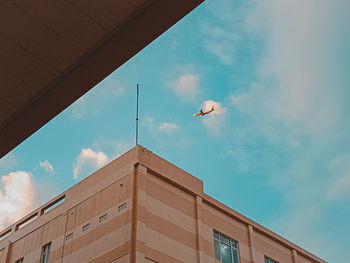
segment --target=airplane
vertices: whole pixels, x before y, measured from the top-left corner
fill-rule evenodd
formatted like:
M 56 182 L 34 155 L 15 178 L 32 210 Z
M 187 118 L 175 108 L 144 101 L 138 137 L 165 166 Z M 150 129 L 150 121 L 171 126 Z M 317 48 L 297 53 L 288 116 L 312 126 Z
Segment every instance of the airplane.
M 203 116 L 214 111 L 215 107 L 214 109 L 214 104 L 211 109 L 203 112 L 202 109 L 201 109 L 199 113 L 194 114 L 193 116 Z

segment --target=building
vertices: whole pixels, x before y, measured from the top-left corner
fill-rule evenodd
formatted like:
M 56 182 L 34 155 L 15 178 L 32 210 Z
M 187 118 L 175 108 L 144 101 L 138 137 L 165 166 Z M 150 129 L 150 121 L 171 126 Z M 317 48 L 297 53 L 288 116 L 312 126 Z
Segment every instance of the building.
M 170 263 L 184 262 L 193 263 L 237 262 L 244 263 L 321 263 L 326 262 L 210 197 L 203 192 L 203 182 L 140 146 L 136 146 L 132 149 L 52 200 L 37 209 L 0 233 L 0 263 L 30 263 L 35 262 L 50 263 L 67 262 L 75 263 L 79 262 L 100 263 L 153 262 Z

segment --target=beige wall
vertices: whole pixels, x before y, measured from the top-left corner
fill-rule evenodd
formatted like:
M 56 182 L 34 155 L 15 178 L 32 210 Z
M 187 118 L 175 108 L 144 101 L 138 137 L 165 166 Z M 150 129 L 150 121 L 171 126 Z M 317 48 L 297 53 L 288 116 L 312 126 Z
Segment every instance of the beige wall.
M 42 208 L 46 207 L 50 202 L 33 212 L 39 214 L 38 218 L 21 229 L 15 231 L 17 223 L 1 232 L 0 236 L 10 228 L 13 234 L 0 242 L 0 263 L 13 263 L 24 255 L 24 263 L 39 262 L 42 245 L 52 241 L 50 263 L 66 262 L 84 262 L 97 263 L 156 262 L 173 263 L 182 262 L 215 263 L 214 255 L 213 228 L 239 242 L 240 263 L 264 263 L 264 254 L 282 263 L 310 263 L 325 262 L 306 251 L 215 200 L 203 192 L 203 183 L 199 180 L 175 166 L 141 147 L 136 147 L 63 193 L 66 197 L 65 202 L 46 214 L 41 215 Z

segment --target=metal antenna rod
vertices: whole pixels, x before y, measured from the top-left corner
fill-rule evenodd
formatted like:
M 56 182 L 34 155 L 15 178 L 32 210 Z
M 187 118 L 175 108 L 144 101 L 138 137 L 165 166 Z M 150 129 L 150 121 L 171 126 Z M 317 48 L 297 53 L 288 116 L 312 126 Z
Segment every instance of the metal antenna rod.
M 138 114 L 139 104 L 139 84 L 137 84 L 137 98 L 136 113 L 136 147 L 138 144 L 138 124 L 139 118 Z

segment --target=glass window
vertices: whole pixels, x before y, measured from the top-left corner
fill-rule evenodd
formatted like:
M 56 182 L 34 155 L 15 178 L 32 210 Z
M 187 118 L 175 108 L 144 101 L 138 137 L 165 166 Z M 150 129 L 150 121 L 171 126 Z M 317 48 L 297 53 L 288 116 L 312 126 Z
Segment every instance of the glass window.
M 239 262 L 239 258 L 238 251 L 237 249 L 234 249 L 232 250 L 233 254 L 233 260 L 234 258 L 233 262 Z
M 238 246 L 237 247 L 237 242 L 233 240 L 231 240 L 231 246 L 237 248 Z
M 215 257 L 218 260 L 224 263 L 239 263 L 238 241 L 233 240 L 226 236 L 216 231 L 214 231 L 213 235 L 214 239 L 214 243 Z
M 230 241 L 229 238 L 226 237 L 222 235 L 220 235 L 220 240 L 225 243 L 229 245 L 230 245 Z
M 51 242 L 47 244 L 42 247 L 42 250 L 40 263 L 48 263 L 49 259 L 51 244 Z
M 22 256 L 22 258 L 15 261 L 15 263 L 23 263 L 24 258 Z
M 219 240 L 219 233 L 215 231 L 213 231 L 213 235 L 215 239 Z
M 278 262 L 266 256 L 263 258 L 265 259 L 265 263 L 278 263 Z
M 220 246 L 220 248 L 222 260 L 223 263 L 232 263 L 232 258 L 231 247 L 223 243 L 221 243 Z
M 215 240 L 214 239 L 215 253 L 215 258 L 218 260 L 222 259 L 220 257 L 220 250 L 219 241 Z

